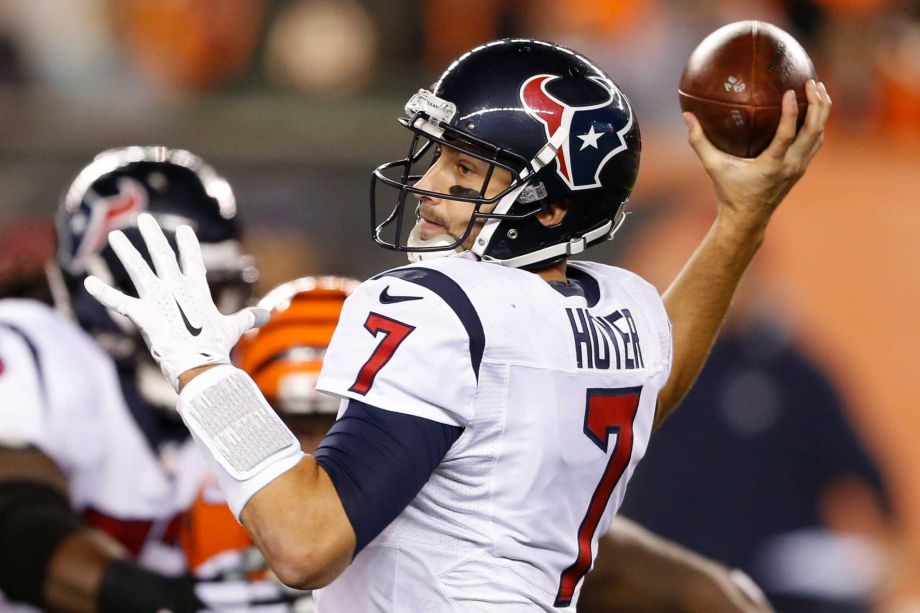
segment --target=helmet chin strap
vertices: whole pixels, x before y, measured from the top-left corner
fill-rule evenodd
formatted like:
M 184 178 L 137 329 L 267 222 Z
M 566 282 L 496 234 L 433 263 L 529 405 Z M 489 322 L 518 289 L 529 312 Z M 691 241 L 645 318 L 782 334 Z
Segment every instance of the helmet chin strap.
M 413 263 L 452 256 L 463 252 L 462 245 L 450 250 L 448 247 L 456 242 L 455 238 L 446 233 L 437 235 L 429 239 L 421 239 L 420 234 L 419 226 L 417 222 L 410 232 L 407 242 L 407 246 L 412 248 L 425 247 L 444 248 L 436 251 L 418 252 L 407 252 L 408 260 Z
M 471 252 L 481 259 L 484 259 L 483 254 L 490 243 L 494 234 L 502 220 L 493 218 L 486 221 L 475 240 Z M 503 214 L 507 213 L 515 202 L 522 191 L 526 188 L 527 184 L 523 183 L 519 187 L 513 190 L 501 199 L 492 212 L 495 214 Z
M 559 150 L 567 142 L 569 135 L 569 127 L 563 123 L 554 133 L 545 145 L 541 148 L 530 162 L 529 167 L 524 168 L 519 175 L 521 185 L 501 199 L 493 211 L 496 214 L 506 214 L 527 185 L 526 178 L 536 174 L 555 159 Z M 475 241 L 471 252 L 482 260 L 500 263 L 504 263 L 484 254 L 489 245 L 502 220 L 493 218 L 486 221 Z
M 413 263 L 458 255 L 471 252 L 478 258 L 482 259 L 482 250 L 488 243 L 500 220 L 489 219 L 484 225 L 476 239 L 472 250 L 466 250 L 461 246 L 451 249 L 446 248 L 457 242 L 456 238 L 448 234 L 440 234 L 426 240 L 420 238 L 419 224 L 414 225 L 407 241 L 407 247 L 445 247 L 442 250 L 425 252 L 407 252 L 408 260 Z M 493 212 L 500 213 L 506 213 L 527 184 L 523 184 L 502 198 L 496 206 Z
M 594 242 L 600 240 L 611 240 L 623 224 L 628 214 L 621 209 L 625 204 L 621 206 L 620 212 L 615 219 L 609 221 L 598 228 L 587 232 L 566 242 L 553 245 L 533 252 L 507 259 L 500 259 L 482 255 L 482 260 L 510 267 L 520 267 L 534 264 L 560 256 L 568 256 L 580 253 Z
M 561 125 L 546 144 L 538 151 L 528 166 L 519 172 L 520 185 L 500 199 L 492 213 L 497 214 L 506 214 L 528 184 L 527 178 L 534 175 L 554 160 L 560 148 L 567 142 L 569 135 L 568 125 Z M 435 247 L 444 246 L 444 250 L 425 252 L 407 252 L 409 262 L 415 262 L 452 256 L 467 252 L 460 247 L 453 249 L 445 249 L 457 240 L 445 233 L 426 240 L 420 238 L 417 223 L 411 231 L 406 244 L 410 247 Z M 485 261 L 502 262 L 484 254 L 502 220 L 493 218 L 486 221 L 475 240 L 470 252 L 478 258 Z

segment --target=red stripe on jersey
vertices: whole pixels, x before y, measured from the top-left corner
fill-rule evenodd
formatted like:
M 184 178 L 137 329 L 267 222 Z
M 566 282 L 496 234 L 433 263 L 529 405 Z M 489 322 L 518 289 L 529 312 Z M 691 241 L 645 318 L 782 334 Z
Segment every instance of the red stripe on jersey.
M 126 548 L 133 557 L 138 556 L 145 544 L 153 523 L 149 520 L 126 520 L 113 517 L 92 508 L 87 508 L 82 515 L 87 525 L 102 530 L 114 538 Z

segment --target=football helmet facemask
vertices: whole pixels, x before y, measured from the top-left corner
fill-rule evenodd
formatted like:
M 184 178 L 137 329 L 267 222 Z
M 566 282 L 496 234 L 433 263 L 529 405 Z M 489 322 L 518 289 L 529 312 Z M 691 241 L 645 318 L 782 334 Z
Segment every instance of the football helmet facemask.
M 458 252 L 479 223 L 483 225 L 470 251 L 481 259 L 515 267 L 540 269 L 612 237 L 622 220 L 638 171 L 641 142 L 638 124 L 628 100 L 612 80 L 590 60 L 560 45 L 534 40 L 498 40 L 473 49 L 451 64 L 430 90 L 421 90 L 408 101 L 401 123 L 414 133 L 407 157 L 380 165 L 373 173 L 371 185 L 371 225 L 374 241 L 387 248 L 408 253 L 411 261 Z M 440 147 L 453 147 L 490 165 L 478 193 L 455 189 L 448 193 L 432 192 L 416 187 Z M 444 235 L 422 242 L 413 230 L 419 218 L 417 197 L 468 202 L 473 214 L 461 237 Z M 547 228 L 537 218 L 537 214 L 557 202 L 567 210 L 563 222 Z M 496 168 L 508 170 L 513 178 L 510 186 L 487 198 L 487 188 Z M 381 204 L 388 190 L 395 190 L 395 204 Z
M 187 151 L 155 146 L 133 146 L 104 151 L 79 173 L 63 196 L 55 220 L 58 244 L 55 260 L 49 268 L 49 278 L 57 307 L 72 317 L 114 358 L 122 376 L 133 374 L 142 397 L 148 404 L 174 411 L 176 396 L 147 351 L 139 331 L 128 319 L 107 309 L 85 291 L 83 280 L 92 273 L 129 295 L 136 295 L 132 282 L 106 239 L 110 231 L 120 228 L 150 264 L 150 258 L 137 226 L 137 216 L 146 211 L 154 216 L 175 250 L 175 229 L 182 224 L 189 224 L 198 236 L 208 273 L 208 281 L 217 306 L 224 312 L 233 312 L 248 304 L 258 273 L 251 257 L 242 253 L 235 197 L 229 183 L 197 156 Z

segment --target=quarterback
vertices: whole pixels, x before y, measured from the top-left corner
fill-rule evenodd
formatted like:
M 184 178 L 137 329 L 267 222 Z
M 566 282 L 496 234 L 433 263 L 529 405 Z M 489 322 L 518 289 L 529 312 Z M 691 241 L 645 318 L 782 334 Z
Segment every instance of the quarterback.
M 356 280 L 332 276 L 302 277 L 276 287 L 257 303 L 271 314 L 268 323 L 245 334 L 232 352 L 234 362 L 251 377 L 267 400 L 297 438 L 305 453 L 314 453 L 325 433 L 333 426 L 339 403 L 332 397 L 315 391 L 315 383 L 345 299 L 360 285 Z M 741 570 L 733 570 L 659 537 L 618 514 L 608 533 L 600 537 L 598 557 L 581 594 L 579 609 L 585 612 L 608 611 L 614 603 L 618 610 L 723 613 L 762 613 L 772 610 L 758 587 Z M 180 538 L 191 568 L 199 577 L 264 577 L 266 561 L 227 507 L 215 483 L 208 481 L 192 508 L 185 514 Z M 305 591 L 296 602 L 295 612 L 306 613 L 311 610 L 311 594 Z
M 378 167 L 371 190 L 373 238 L 389 248 L 409 253 L 413 263 L 366 280 L 347 300 L 324 361 L 318 388 L 341 399 L 338 419 L 314 455 L 306 455 L 247 375 L 229 364 L 229 350 L 243 332 L 268 318 L 258 307 L 223 316 L 212 303 L 195 234 L 187 225 L 176 228 L 178 259 L 151 215 L 137 219 L 152 260 L 152 269 L 118 230 L 108 238 L 138 290 L 135 298 L 92 276 L 85 281 L 89 292 L 142 329 L 152 354 L 180 394 L 177 409 L 204 453 L 231 507 L 284 583 L 317 589 L 318 606 L 328 611 L 414 611 L 575 610 L 584 576 L 591 569 L 600 536 L 607 531 L 653 430 L 675 407 L 699 371 L 735 290 L 775 210 L 819 149 L 831 103 L 822 85 L 809 83 L 806 123 L 797 135 L 795 95 L 787 91 L 777 135 L 757 159 L 737 159 L 715 150 L 692 115 L 687 115 L 690 142 L 712 179 L 718 205 L 715 222 L 665 296 L 627 270 L 568 258 L 614 236 L 638 173 L 640 143 L 638 121 L 625 95 L 595 64 L 566 48 L 534 40 L 501 40 L 476 48 L 452 63 L 430 90 L 421 90 L 408 101 L 403 123 L 413 136 L 407 158 Z M 394 198 L 378 215 L 389 190 Z

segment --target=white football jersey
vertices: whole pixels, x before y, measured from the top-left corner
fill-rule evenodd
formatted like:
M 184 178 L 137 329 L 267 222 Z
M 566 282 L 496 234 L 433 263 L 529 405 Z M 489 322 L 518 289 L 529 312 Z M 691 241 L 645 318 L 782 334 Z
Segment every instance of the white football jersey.
M 54 460 L 68 479 L 72 503 L 88 524 L 100 528 L 118 539 L 144 566 L 165 573 L 177 573 L 185 570 L 184 557 L 177 543 L 180 513 L 190 507 L 207 472 L 203 459 L 190 437 L 178 444 L 168 444 L 155 451 L 145 437 L 124 396 L 113 360 L 80 328 L 40 302 L 8 298 L 0 302 L 0 398 L 4 398 L 0 412 L 0 445 L 21 447 L 32 445 Z
M 317 388 L 348 399 L 465 428 L 413 502 L 353 560 L 341 576 L 317 594 L 320 611 L 378 611 L 397 612 L 574 610 L 584 575 L 592 567 L 599 537 L 606 532 L 623 499 L 628 481 L 649 444 L 658 393 L 668 377 L 671 359 L 671 329 L 657 290 L 635 275 L 617 267 L 573 261 L 568 272 L 587 291 L 575 293 L 570 286 L 553 286 L 530 272 L 458 258 L 446 258 L 394 269 L 365 282 L 347 301 L 326 357 Z

